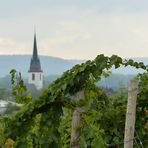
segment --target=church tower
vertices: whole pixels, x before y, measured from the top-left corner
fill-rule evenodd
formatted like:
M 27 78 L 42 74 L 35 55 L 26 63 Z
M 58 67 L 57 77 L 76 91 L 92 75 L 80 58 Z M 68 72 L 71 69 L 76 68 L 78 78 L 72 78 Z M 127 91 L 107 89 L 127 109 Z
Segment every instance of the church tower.
M 34 33 L 34 38 L 33 49 L 33 53 L 30 64 L 30 68 L 28 72 L 29 76 L 28 83 L 31 84 L 35 84 L 33 85 L 37 88 L 36 89 L 40 90 L 39 89 L 43 88 L 43 72 L 41 68 L 40 61 L 39 57 L 38 56 L 37 48 L 36 33 Z

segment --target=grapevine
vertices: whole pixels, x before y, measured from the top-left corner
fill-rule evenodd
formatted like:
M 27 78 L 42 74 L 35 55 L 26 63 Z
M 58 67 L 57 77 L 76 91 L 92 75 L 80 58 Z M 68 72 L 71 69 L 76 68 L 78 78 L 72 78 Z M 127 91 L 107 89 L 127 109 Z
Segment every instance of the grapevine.
M 60 139 L 60 134 L 58 129 L 60 122 L 60 117 L 62 116 L 63 112 L 62 108 L 64 107 L 72 109 L 77 105 L 72 101 L 71 97 L 77 92 L 81 90 L 85 90 L 91 83 L 95 84 L 95 82 L 99 81 L 104 73 L 106 71 L 113 67 L 118 68 L 121 66 L 132 66 L 136 68 L 140 68 L 146 71 L 148 70 L 148 66 L 146 66 L 141 62 L 139 63 L 132 60 L 124 60 L 120 57 L 116 55 L 113 55 L 110 57 L 105 56 L 102 54 L 96 57 L 95 59 L 91 61 L 89 60 L 79 65 L 76 65 L 71 69 L 67 71 L 59 78 L 49 85 L 47 89 L 43 93 L 40 97 L 26 105 L 24 105 L 20 111 L 9 117 L 5 117 L 5 127 L 4 134 L 6 138 L 10 138 L 14 140 L 19 142 L 14 145 L 18 147 L 22 144 L 23 138 L 25 141 L 25 135 L 29 133 L 32 128 L 36 123 L 35 122 L 38 115 L 40 115 L 40 125 L 41 131 L 44 131 L 44 125 L 49 132 L 48 143 L 46 143 L 46 138 L 45 141 L 40 141 L 40 143 L 45 143 L 51 147 L 59 147 Z M 34 141 L 35 141 L 35 138 L 40 138 L 35 136 L 34 137 Z M 34 142 L 36 145 L 37 146 L 38 142 Z

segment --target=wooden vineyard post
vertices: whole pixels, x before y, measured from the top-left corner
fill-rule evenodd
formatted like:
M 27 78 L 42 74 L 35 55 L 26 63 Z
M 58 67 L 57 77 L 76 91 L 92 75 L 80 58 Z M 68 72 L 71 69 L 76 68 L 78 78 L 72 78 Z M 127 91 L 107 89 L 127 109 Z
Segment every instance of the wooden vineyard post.
M 125 128 L 124 143 L 124 148 L 133 148 L 134 133 L 135 127 L 135 122 L 136 112 L 136 108 L 137 92 L 138 92 L 137 89 L 137 82 L 136 80 L 132 80 L 129 82 L 128 95 L 127 110 L 126 115 Z
M 81 118 L 81 111 L 82 111 L 80 107 L 76 107 L 73 112 L 72 121 L 72 127 L 71 136 L 70 147 L 73 148 L 80 148 L 80 134 Z M 78 92 L 77 92 L 74 97 L 74 98 L 76 101 L 77 102 L 78 102 L 82 99 L 84 98 L 84 92 L 83 90 Z

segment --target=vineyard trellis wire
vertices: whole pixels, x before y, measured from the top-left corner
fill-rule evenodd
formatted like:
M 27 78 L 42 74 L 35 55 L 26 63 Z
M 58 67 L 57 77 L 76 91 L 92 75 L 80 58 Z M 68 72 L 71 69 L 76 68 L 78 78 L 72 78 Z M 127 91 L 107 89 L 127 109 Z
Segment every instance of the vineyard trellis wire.
M 56 80 L 51 84 L 49 86 L 43 93 L 39 98 L 28 104 L 23 107 L 22 108 L 19 112 L 9 117 L 5 117 L 4 119 L 5 123 L 5 127 L 4 134 L 6 138 L 10 138 L 16 141 L 16 139 L 24 139 L 26 135 L 35 123 L 34 117 L 35 118 L 37 114 L 41 114 L 41 120 L 40 124 L 41 130 L 45 130 L 41 127 L 47 126 L 50 127 L 49 135 L 50 139 L 50 143 L 51 147 L 57 146 L 60 139 L 60 134 L 58 130 L 60 119 L 60 118 L 63 113 L 62 107 L 72 108 L 76 106 L 76 103 L 71 100 L 70 96 L 74 95 L 75 93 L 88 87 L 90 83 L 94 83 L 100 80 L 103 74 L 108 70 L 114 66 L 115 68 L 119 68 L 121 65 L 126 67 L 127 66 L 132 66 L 136 68 L 141 68 L 144 70 L 148 71 L 148 66 L 146 66 L 141 62 L 139 63 L 134 61 L 130 59 L 128 60 L 124 60 L 120 57 L 116 55 L 114 55 L 110 57 L 105 56 L 103 54 L 99 55 L 92 61 L 89 60 L 84 63 L 83 64 L 74 66 L 71 70 L 66 71 L 61 77 Z

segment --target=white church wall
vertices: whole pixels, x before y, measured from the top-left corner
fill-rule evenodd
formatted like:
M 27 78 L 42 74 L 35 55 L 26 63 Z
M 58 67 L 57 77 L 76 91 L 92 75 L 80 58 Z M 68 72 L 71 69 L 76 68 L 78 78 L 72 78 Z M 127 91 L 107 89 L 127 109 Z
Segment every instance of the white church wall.
M 43 73 L 41 72 L 30 72 L 29 75 L 28 83 L 30 84 L 34 84 L 37 89 L 42 89 L 43 87 Z M 34 75 L 35 76 L 33 76 L 33 75 Z M 34 80 L 33 78 L 34 77 Z

